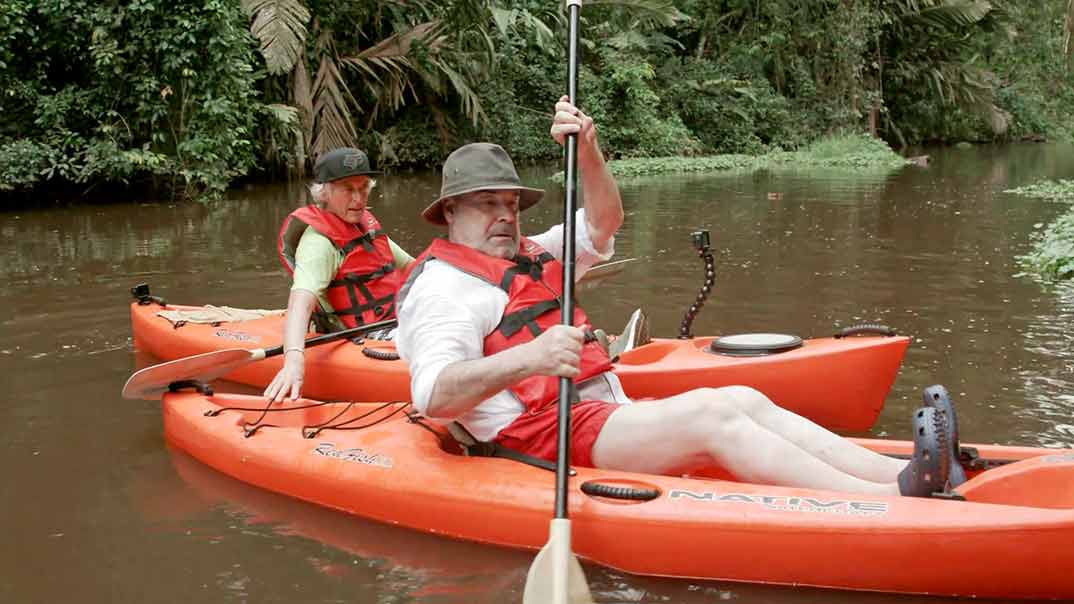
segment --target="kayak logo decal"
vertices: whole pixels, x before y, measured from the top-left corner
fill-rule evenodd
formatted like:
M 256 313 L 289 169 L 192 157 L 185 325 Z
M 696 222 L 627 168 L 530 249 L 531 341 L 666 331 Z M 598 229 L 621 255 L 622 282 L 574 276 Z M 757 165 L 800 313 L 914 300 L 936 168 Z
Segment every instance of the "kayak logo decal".
M 360 448 L 344 449 L 340 450 L 335 447 L 334 443 L 324 442 L 319 444 L 313 449 L 312 454 L 339 459 L 346 461 L 385 468 L 392 468 L 394 463 L 391 457 L 367 451 Z
M 709 491 L 699 493 L 675 488 L 668 493 L 669 499 L 680 499 L 692 501 L 722 502 L 756 504 L 771 510 L 834 514 L 856 516 L 876 516 L 885 515 L 888 511 L 888 503 L 881 501 L 862 501 L 835 499 L 829 500 L 810 497 L 796 497 L 734 493 L 721 494 Z
M 252 335 L 244 332 L 225 329 L 218 329 L 213 333 L 216 337 L 245 342 L 258 342 L 261 340 L 261 336 L 257 335 Z

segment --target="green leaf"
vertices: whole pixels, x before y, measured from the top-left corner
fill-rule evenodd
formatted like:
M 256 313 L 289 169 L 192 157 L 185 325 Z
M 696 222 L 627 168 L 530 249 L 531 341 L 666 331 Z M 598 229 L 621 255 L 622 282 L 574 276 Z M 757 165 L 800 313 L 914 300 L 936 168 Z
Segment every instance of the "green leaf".
M 300 0 L 243 0 L 242 5 L 245 11 L 254 18 L 249 31 L 260 41 L 262 54 L 266 61 L 267 70 L 271 74 L 289 73 L 305 48 L 307 33 L 306 24 L 310 19 L 310 13 Z

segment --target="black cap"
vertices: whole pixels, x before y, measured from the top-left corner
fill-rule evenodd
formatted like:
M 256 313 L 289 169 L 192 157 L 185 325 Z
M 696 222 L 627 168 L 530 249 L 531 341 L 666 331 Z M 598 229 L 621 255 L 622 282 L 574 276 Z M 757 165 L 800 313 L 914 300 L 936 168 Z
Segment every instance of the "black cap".
M 379 174 L 379 172 L 371 170 L 369 159 L 363 151 L 355 148 L 340 148 L 328 152 L 320 156 L 315 163 L 314 170 L 316 183 L 326 183 L 353 176 Z

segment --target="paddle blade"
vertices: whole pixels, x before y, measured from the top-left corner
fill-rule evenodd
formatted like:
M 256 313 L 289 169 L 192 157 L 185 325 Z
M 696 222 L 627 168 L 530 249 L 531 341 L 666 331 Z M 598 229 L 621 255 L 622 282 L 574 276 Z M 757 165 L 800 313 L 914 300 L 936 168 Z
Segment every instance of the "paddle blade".
M 637 257 L 624 259 L 598 264 L 590 268 L 579 280 L 581 282 L 592 280 L 598 280 L 620 273 L 632 262 L 636 261 Z
M 236 348 L 210 352 L 158 364 L 138 371 L 131 376 L 123 387 L 122 396 L 128 399 L 155 399 L 165 392 L 171 383 L 184 380 L 194 380 L 209 382 L 251 362 L 264 358 L 264 349 L 251 350 Z
M 553 519 L 551 525 L 549 541 L 538 553 L 529 570 L 523 596 L 523 604 L 594 604 L 581 564 L 571 551 L 570 538 L 570 524 L 568 519 Z
M 627 259 L 604 263 L 592 267 L 581 276 L 578 280 L 578 285 L 580 289 L 586 290 L 598 287 L 603 282 L 610 277 L 617 275 L 625 268 L 627 264 L 637 259 L 634 258 Z

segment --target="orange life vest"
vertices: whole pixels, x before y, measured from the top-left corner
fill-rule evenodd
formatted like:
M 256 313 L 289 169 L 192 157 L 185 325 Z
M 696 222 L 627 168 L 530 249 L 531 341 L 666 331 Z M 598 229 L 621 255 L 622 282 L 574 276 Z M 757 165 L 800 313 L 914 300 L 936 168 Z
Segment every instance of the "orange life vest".
M 330 212 L 311 205 L 295 210 L 285 219 L 279 235 L 278 248 L 281 260 L 289 273 L 293 275 L 295 264 L 295 251 L 306 228 L 312 228 L 329 239 L 344 257 L 339 269 L 325 292 L 325 296 L 333 308 L 333 312 L 347 328 L 394 318 L 396 293 L 401 282 L 401 275 L 396 269 L 388 237 L 381 232 L 381 226 L 373 214 L 366 209 L 359 224 L 350 224 Z
M 400 301 L 430 259 L 438 259 L 505 291 L 508 296 L 508 302 L 500 323 L 484 340 L 484 355 L 489 356 L 501 351 L 533 340 L 545 330 L 561 321 L 561 306 L 563 265 L 537 243 L 523 237 L 519 253 L 512 259 L 504 259 L 491 256 L 467 246 L 437 238 L 416 260 L 406 274 L 400 293 Z M 530 411 L 539 411 L 558 399 L 559 377 L 538 375 L 527 378 L 509 388 Z M 611 369 L 612 365 L 606 350 L 595 341 L 588 341 L 583 345 L 580 372 L 575 379 L 577 383 Z M 583 310 L 575 304 L 572 325 L 591 332 L 592 326 Z

